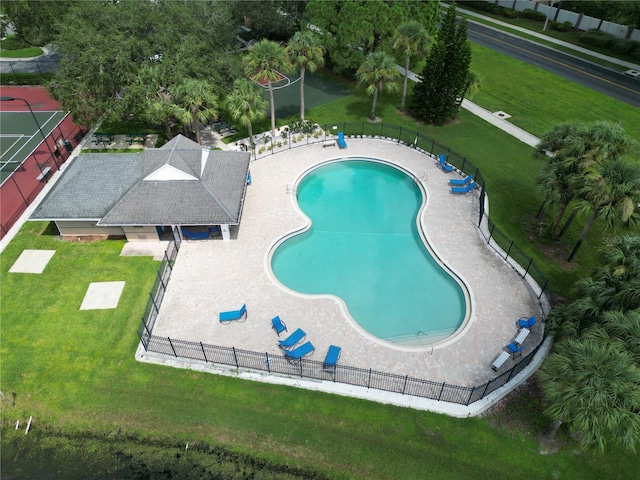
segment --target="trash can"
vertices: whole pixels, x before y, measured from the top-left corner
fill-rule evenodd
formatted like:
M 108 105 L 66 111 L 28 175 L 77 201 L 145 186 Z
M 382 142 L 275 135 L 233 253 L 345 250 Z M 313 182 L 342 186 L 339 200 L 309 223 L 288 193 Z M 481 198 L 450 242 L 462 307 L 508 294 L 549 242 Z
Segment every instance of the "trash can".
M 64 139 L 63 138 L 62 143 L 65 148 L 69 153 L 73 151 L 73 148 L 71 144 L 68 140 Z

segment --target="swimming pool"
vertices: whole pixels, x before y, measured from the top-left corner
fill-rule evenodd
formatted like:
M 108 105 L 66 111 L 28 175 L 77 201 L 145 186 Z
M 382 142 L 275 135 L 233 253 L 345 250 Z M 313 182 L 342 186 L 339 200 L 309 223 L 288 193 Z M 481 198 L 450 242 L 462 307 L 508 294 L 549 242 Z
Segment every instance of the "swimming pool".
M 466 313 L 465 295 L 460 281 L 433 257 L 419 232 L 416 219 L 424 201 L 423 191 L 409 175 L 395 167 L 369 159 L 347 159 L 324 164 L 306 174 L 297 186 L 297 201 L 300 208 L 310 219 L 311 228 L 293 235 L 278 245 L 271 257 L 271 268 L 277 279 L 289 289 L 309 295 L 329 294 L 337 296 L 345 303 L 350 315 L 360 327 L 377 338 L 400 345 L 423 345 L 430 344 L 452 335 L 463 323 Z

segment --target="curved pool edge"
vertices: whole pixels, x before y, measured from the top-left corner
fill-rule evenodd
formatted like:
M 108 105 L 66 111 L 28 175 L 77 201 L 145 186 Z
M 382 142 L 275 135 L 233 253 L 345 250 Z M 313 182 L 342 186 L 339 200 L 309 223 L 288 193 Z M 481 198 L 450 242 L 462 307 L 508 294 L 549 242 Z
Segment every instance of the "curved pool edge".
M 393 161 L 375 157 L 358 155 L 354 156 L 349 155 L 321 161 L 303 170 L 297 177 L 288 194 L 291 194 L 291 204 L 295 212 L 304 220 L 304 224 L 297 228 L 291 229 L 281 234 L 271 243 L 264 257 L 264 267 L 268 278 L 281 290 L 291 295 L 312 300 L 328 299 L 337 304 L 343 316 L 354 329 L 364 337 L 379 345 L 405 352 L 419 352 L 432 351 L 446 347 L 456 342 L 463 337 L 475 320 L 475 300 L 472 291 L 460 273 L 443 261 L 437 250 L 432 244 L 424 228 L 425 216 L 429 202 L 428 189 L 426 185 L 427 177 L 425 172 L 424 180 L 416 172 Z M 422 202 L 416 216 L 416 226 L 423 244 L 431 256 L 442 269 L 455 280 L 463 293 L 465 308 L 465 315 L 459 327 L 451 334 L 437 337 L 435 341 L 415 344 L 420 338 L 411 340 L 404 343 L 387 341 L 370 333 L 352 317 L 346 304 L 342 298 L 332 294 L 307 294 L 291 289 L 280 282 L 271 267 L 273 254 L 282 243 L 309 230 L 312 223 L 308 216 L 302 211 L 297 202 L 297 189 L 301 181 L 311 172 L 323 166 L 347 160 L 362 160 L 371 161 L 383 164 L 400 171 L 411 178 L 421 191 L 422 197 Z

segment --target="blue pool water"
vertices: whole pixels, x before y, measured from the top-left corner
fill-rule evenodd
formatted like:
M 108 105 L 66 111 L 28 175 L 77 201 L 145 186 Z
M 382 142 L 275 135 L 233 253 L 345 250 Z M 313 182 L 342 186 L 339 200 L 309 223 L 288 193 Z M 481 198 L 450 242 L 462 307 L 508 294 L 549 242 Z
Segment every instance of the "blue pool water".
M 283 242 L 273 253 L 271 265 L 276 278 L 288 288 L 306 294 L 332 294 L 341 298 L 355 321 L 372 335 L 387 341 L 403 344 L 423 344 L 438 340 L 455 332 L 464 320 L 466 308 L 465 297 L 460 284 L 434 260 L 418 233 L 416 218 L 423 201 L 421 190 L 407 174 L 386 164 L 358 159 L 330 163 L 311 171 L 300 182 L 297 191 L 298 205 L 312 222 L 310 229 Z

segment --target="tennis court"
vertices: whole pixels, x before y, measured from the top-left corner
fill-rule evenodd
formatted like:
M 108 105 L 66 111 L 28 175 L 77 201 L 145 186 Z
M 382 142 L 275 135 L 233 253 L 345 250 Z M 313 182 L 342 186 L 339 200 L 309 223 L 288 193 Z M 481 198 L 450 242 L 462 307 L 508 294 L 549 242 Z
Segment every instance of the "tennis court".
M 318 73 L 312 74 L 307 71 L 305 75 L 304 93 L 305 95 L 305 111 L 349 95 L 351 92 L 327 77 Z M 279 80 L 272 83 L 276 113 L 277 118 L 282 118 L 295 115 L 299 115 L 300 109 L 300 79 L 299 74 L 284 74 L 279 72 Z M 266 82 L 264 84 L 256 82 L 268 92 Z
M 84 131 L 76 125 L 68 113 L 61 111 L 61 106 L 49 96 L 48 92 L 42 87 L 22 86 L 3 86 L 0 104 L 0 123 L 2 130 L 0 137 L 0 238 L 4 237 L 19 218 L 42 190 L 48 181 L 69 157 L 73 149 L 84 136 Z
M 37 159 L 42 158 L 43 163 L 55 153 L 56 145 L 52 147 L 49 142 L 44 144 L 44 138 L 55 132 L 54 130 L 66 116 L 64 112 L 52 111 L 34 112 L 33 116 L 30 112 L 13 112 L 1 111 L 0 116 L 0 123 L 2 127 L 2 134 L 0 134 L 0 183 L 5 181 L 14 171 L 21 167 L 24 161 L 33 154 Z

